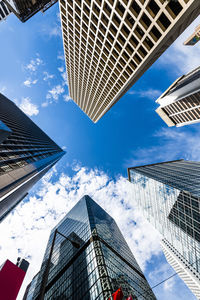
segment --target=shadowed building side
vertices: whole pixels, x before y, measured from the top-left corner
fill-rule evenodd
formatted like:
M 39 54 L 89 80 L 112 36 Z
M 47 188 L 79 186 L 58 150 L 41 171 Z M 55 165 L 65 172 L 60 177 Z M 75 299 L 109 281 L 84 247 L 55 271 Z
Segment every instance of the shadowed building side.
M 37 12 L 42 11 L 43 13 L 57 2 L 58 0 L 12 0 L 1 0 L 6 6 L 9 10 L 9 11 L 14 13 L 19 19 L 20 21 L 25 22 L 37 13 Z
M 179 160 L 154 164 L 130 168 L 128 170 L 129 180 L 132 184 L 132 192 L 133 199 L 149 222 L 162 234 L 163 238 L 161 244 L 165 255 L 168 261 L 185 283 L 191 290 L 198 299 L 200 299 L 200 162 Z
M 11 101 L 1 94 L 0 95 L 0 221 L 7 216 L 10 211 L 25 197 L 30 189 L 65 153 L 56 143 L 52 140 L 32 121 Z

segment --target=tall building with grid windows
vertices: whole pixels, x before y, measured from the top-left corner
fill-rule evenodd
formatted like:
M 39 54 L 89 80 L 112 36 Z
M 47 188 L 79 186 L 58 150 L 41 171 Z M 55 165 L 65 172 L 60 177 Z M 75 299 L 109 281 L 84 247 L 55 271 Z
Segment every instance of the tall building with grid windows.
M 0 23 L 3 19 L 4 21 L 7 17 L 8 16 L 10 15 L 11 11 L 5 3 L 1 0 L 0 1 Z M 11 2 L 11 0 L 8 1 Z
M 1 94 L 0 95 L 0 221 L 26 196 L 29 190 L 65 153 L 58 145 L 54 142 L 33 122 L 11 101 Z
M 199 15 L 200 0 L 179 0 L 173 1 L 155 0 L 69 0 L 59 0 L 60 8 L 64 47 L 68 79 L 69 92 L 71 97 L 84 112 L 96 123 L 126 92 L 173 42 L 194 19 Z
M 169 127 L 174 126 L 180 127 L 181 126 L 192 124 L 200 122 L 200 67 L 192 71 L 187 74 L 180 77 L 155 101 L 160 105 L 156 110 L 158 114 Z
M 129 180 L 132 184 L 133 192 L 133 199 L 141 209 L 144 215 L 153 226 L 162 234 L 163 238 L 161 244 L 165 255 L 168 261 L 182 279 L 198 299 L 200 299 L 200 182 L 200 162 L 196 162 L 180 160 L 130 168 L 128 170 Z
M 82 299 L 87 300 L 107 300 L 117 290 L 121 287 L 125 299 L 132 294 L 133 300 L 146 299 L 150 300 L 156 299 L 126 242 L 113 218 L 88 196 L 84 196 L 52 231 L 48 243 L 40 272 L 34 279 L 33 284 L 35 288 L 31 288 L 32 284 L 28 287 L 30 292 L 26 292 L 26 298 L 22 300 L 41 299 L 65 299 L 78 300 Z M 46 272 L 48 264 L 50 271 Z M 44 278 L 47 279 L 45 284 Z M 79 246 L 77 249 L 77 242 Z M 44 293 L 42 297 L 42 290 Z

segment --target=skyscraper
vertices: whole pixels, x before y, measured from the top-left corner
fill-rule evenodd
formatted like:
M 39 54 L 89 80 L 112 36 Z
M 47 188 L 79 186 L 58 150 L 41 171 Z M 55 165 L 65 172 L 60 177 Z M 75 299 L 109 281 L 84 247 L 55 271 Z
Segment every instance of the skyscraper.
M 1 0 L 7 7 L 10 11 L 14 13 L 19 19 L 20 21 L 25 22 L 38 12 L 40 11 L 44 12 L 57 2 L 58 0 L 12 0 Z
M 0 267 L 0 299 L 5 300 L 12 300 L 16 299 L 17 296 L 27 271 L 29 264 L 26 260 L 18 258 L 17 264 L 16 265 L 11 262 L 12 261 L 6 260 L 5 263 L 1 266 Z
M 200 122 L 200 67 L 192 71 L 187 74 L 180 77 L 155 101 L 161 105 L 155 110 L 158 114 L 169 127 L 174 126 L 180 127 L 181 126 L 192 124 Z
M 195 32 L 184 42 L 184 45 L 194 46 L 200 39 L 200 25 L 195 28 Z
M 2 0 L 0 0 L 0 23 L 1 21 L 6 19 L 9 14 L 10 16 L 11 11 L 5 4 Z
M 34 289 L 30 288 L 26 299 L 48 299 L 95 300 L 99 299 L 106 300 L 117 290 L 121 287 L 123 293 L 126 299 L 131 293 L 134 300 L 141 299 L 156 299 L 126 242 L 113 218 L 88 196 L 84 196 L 72 209 L 65 217 L 51 232 L 40 272 L 33 280 Z
M 58 145 L 54 142 L 32 121 L 11 101 L 1 94 L 0 95 L 0 221 L 26 196 L 29 190 L 65 153 Z
M 133 199 L 141 209 L 144 215 L 153 226 L 162 234 L 163 238 L 161 245 L 168 261 L 199 300 L 200 298 L 200 182 L 200 162 L 195 162 L 189 161 L 180 160 L 130 168 L 128 169 L 129 181 L 132 182 L 133 194 Z
M 178 0 L 174 1 L 156 0 L 126 0 L 122 1 L 106 0 L 82 0 L 84 1 L 60 0 L 60 9 L 64 48 L 68 80 L 69 92 L 70 96 L 83 111 L 96 123 L 127 91 L 143 74 L 199 14 L 200 0 Z

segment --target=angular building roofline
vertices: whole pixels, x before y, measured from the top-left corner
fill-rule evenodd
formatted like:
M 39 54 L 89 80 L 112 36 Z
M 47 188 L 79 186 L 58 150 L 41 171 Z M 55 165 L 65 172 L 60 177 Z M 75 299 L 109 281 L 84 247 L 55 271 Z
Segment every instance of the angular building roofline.
M 158 165 L 162 164 L 175 162 L 179 161 L 183 161 L 185 159 L 179 159 L 177 160 L 167 161 L 156 163 L 143 165 L 132 167 L 127 168 L 128 176 L 129 182 L 130 180 L 130 170 L 139 168 L 144 167 Z
M 2 2 L 6 4 L 6 5 L 16 16 L 20 21 L 24 23 L 25 22 L 28 20 L 38 12 L 40 11 L 44 12 L 56 3 L 57 3 L 58 0 L 45 0 L 41 1 L 21 0 L 14 0 L 12 4 L 7 0 L 2 0 Z
M 160 117 L 169 127 L 174 126 L 178 127 L 191 124 L 200 122 L 200 67 L 198 67 L 193 70 L 182 76 L 176 79 L 167 89 L 156 101 L 160 106 L 155 110 Z
M 200 25 L 198 25 L 195 29 L 195 30 L 192 35 L 191 34 L 183 44 L 186 45 L 192 46 L 196 44 L 199 40 L 200 34 Z M 196 38 L 196 39 L 194 42 L 193 39 Z
M 47 138 L 63 152 L 63 155 L 67 153 L 67 151 L 62 149 L 61 146 L 58 145 L 46 132 L 42 129 L 28 116 L 16 105 L 16 103 L 11 100 L 1 93 L 0 94 L 1 101 L 7 101 L 11 103 L 21 111 L 19 112 L 24 114 L 23 115 L 27 118 L 25 119 L 30 119 L 31 121 L 38 129 L 39 130 L 46 136 L 47 136 Z M 2 97 L 4 98 L 1 98 Z M 5 127 L 5 124 L 4 125 Z
M 66 294 L 72 299 L 96 299 L 102 296 L 104 300 L 112 297 L 113 292 L 121 287 L 125 298 L 134 293 L 136 297 L 141 297 L 145 299 L 157 300 L 156 299 L 142 271 L 114 219 L 95 201 L 90 196 L 86 195 L 80 199 L 59 223 L 55 229 L 51 232 L 40 271 L 28 286 L 23 300 L 30 299 L 38 300 L 46 297 L 51 299 L 55 296 L 62 298 Z M 90 283 L 90 276 L 95 269 L 96 274 L 95 281 Z M 73 246 L 72 242 L 78 240 L 80 247 L 76 249 Z M 91 292 L 97 286 L 95 294 Z M 60 239 L 56 239 L 57 235 L 61 235 Z M 92 266 L 88 271 L 87 265 Z M 110 274 L 111 269 L 114 273 Z M 57 258 L 55 262 L 55 253 Z
M 191 71 L 179 77 L 167 88 L 155 102 L 158 103 L 160 103 L 160 100 L 166 96 L 167 96 L 169 92 L 171 92 L 172 89 L 173 91 L 173 87 L 174 88 L 180 83 L 192 75 L 199 71 L 200 71 L 200 66 Z

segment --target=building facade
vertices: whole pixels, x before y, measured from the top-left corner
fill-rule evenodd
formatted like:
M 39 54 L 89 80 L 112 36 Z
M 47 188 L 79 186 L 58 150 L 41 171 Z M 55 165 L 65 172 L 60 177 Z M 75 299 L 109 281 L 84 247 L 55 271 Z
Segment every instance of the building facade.
M 158 114 L 169 127 L 174 126 L 180 127 L 181 126 L 192 124 L 200 122 L 200 67 L 192 71 L 187 74 L 180 77 L 155 101 L 160 105 L 156 110 Z
M 143 74 L 199 14 L 200 3 L 199 0 L 178 0 L 174 1 L 156 0 L 95 0 L 71 1 L 59 0 L 60 6 L 61 20 L 69 90 L 70 96 L 81 109 L 96 123 L 127 91 Z
M 11 11 L 5 3 L 1 0 L 0 1 L 0 23 L 3 19 L 4 21 L 7 17 L 8 16 L 10 15 Z
M 33 284 L 35 288 L 31 288 L 32 283 L 25 299 L 29 300 L 34 299 L 48 299 L 95 300 L 99 299 L 106 300 L 117 290 L 121 287 L 125 299 L 132 294 L 133 300 L 142 299 L 156 299 L 126 242 L 113 218 L 88 196 L 84 196 L 52 231 L 48 243 L 40 272 L 34 279 Z M 74 246 L 73 242 L 80 244 L 78 248 Z M 49 272 L 46 274 L 47 262 L 49 267 Z M 41 297 L 43 289 L 45 297 Z M 44 278 L 48 279 L 44 285 Z
M 200 163 L 180 160 L 178 161 L 166 162 L 138 167 L 128 168 L 129 181 L 132 183 L 133 194 L 133 198 L 149 222 L 162 234 L 163 238 L 161 245 L 168 261 L 199 300 L 200 298 L 200 183 Z
M 52 140 L 33 122 L 11 101 L 1 94 L 0 95 L 0 221 L 26 196 L 29 190 L 65 153 L 56 143 Z
M 0 4 L 2 1 L 10 11 L 11 12 L 12 12 L 18 17 L 20 21 L 25 22 L 38 12 L 40 11 L 44 12 L 57 2 L 58 0 L 12 0 L 1 0 Z
M 195 32 L 184 42 L 184 45 L 189 46 L 194 46 L 200 39 L 200 25 L 195 28 Z
M 16 265 L 11 262 L 12 261 L 6 260 L 5 262 L 0 268 L 0 298 L 3 300 L 12 300 L 16 299 L 19 291 L 22 284 L 28 268 L 29 264 L 26 260 L 18 258 L 17 264 Z

